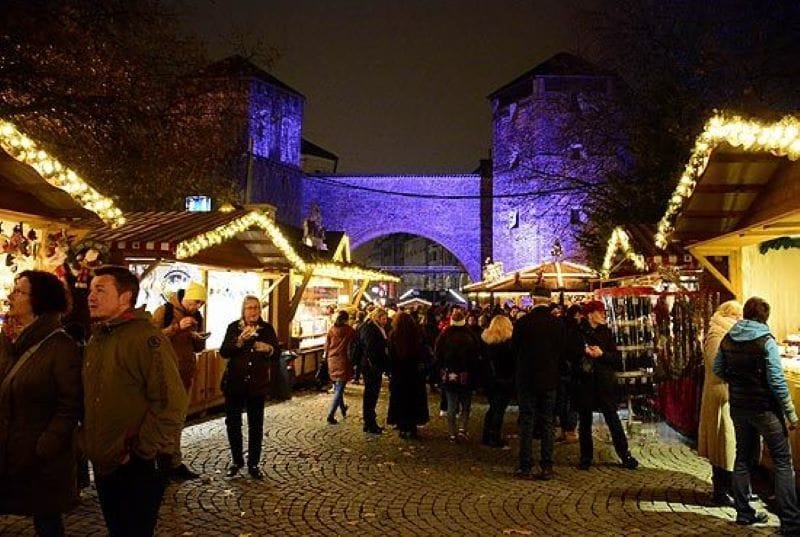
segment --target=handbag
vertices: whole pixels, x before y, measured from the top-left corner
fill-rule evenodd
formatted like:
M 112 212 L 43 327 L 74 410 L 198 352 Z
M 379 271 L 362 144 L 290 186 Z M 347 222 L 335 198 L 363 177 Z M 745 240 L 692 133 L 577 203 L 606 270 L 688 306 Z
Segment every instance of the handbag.
M 319 366 L 315 375 L 315 379 L 318 384 L 322 385 L 330 382 L 330 378 L 327 359 L 323 359 Z
M 454 371 L 444 368 L 441 372 L 441 382 L 443 385 L 460 386 L 468 386 L 469 376 L 467 371 Z

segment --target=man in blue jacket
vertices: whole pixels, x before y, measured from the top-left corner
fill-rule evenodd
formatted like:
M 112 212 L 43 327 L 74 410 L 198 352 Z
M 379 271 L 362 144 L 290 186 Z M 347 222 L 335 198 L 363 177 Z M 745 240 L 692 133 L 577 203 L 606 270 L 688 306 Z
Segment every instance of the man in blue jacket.
M 798 506 L 793 468 L 786 427 L 793 430 L 798 426 L 798 418 L 783 373 L 777 344 L 766 323 L 770 313 L 770 305 L 761 298 L 753 297 L 744 304 L 743 319 L 735 324 L 722 341 L 713 368 L 715 373 L 729 384 L 730 410 L 736 437 L 736 453 L 733 477 L 734 500 L 737 513 L 736 524 L 749 525 L 768 521 L 766 513 L 755 511 L 748 502 L 750 486 L 749 462 L 753 460 L 759 445 L 759 436 L 763 436 L 774 461 L 775 471 L 775 491 L 783 535 L 800 535 L 800 510 Z

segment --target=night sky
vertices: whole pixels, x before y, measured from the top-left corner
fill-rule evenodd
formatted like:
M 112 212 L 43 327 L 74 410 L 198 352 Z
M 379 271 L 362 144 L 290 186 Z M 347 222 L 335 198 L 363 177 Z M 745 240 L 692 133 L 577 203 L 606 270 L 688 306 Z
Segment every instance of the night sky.
M 251 43 L 260 40 L 283 51 L 270 72 L 306 96 L 303 136 L 340 156 L 339 173 L 465 173 L 476 169 L 479 159 L 488 157 L 491 142 L 489 93 L 561 50 L 580 53 L 587 46 L 574 21 L 575 3 L 563 0 L 195 0 L 185 2 L 187 27 L 208 42 L 210 55 L 215 61 L 232 53 L 230 35 L 243 33 Z

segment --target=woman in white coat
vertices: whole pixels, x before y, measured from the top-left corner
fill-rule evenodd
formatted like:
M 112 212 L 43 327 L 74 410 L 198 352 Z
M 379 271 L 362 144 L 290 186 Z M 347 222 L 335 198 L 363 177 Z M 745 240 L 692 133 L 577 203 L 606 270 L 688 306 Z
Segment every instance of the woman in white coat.
M 709 329 L 704 341 L 703 348 L 705 371 L 705 380 L 703 388 L 698 438 L 698 455 L 708 459 L 712 467 L 713 501 L 719 505 L 733 505 L 730 489 L 736 449 L 735 434 L 729 410 L 729 396 L 727 384 L 713 373 L 713 365 L 721 341 L 731 327 L 742 318 L 742 305 L 736 301 L 729 301 L 720 305 L 710 320 Z

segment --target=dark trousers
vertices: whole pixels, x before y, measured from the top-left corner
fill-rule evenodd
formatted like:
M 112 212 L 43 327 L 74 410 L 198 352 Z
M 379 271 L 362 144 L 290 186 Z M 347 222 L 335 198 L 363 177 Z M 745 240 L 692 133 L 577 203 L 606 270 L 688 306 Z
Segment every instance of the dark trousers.
M 774 462 L 775 483 L 774 488 L 782 531 L 786 534 L 797 535 L 800 531 L 800 514 L 795 486 L 795 481 L 790 449 L 787 440 L 787 435 L 782 416 L 772 411 L 760 411 L 731 408 L 731 416 L 734 426 L 736 438 L 736 454 L 733 475 L 733 496 L 738 517 L 746 519 L 754 519 L 755 511 L 749 503 L 750 485 L 750 467 L 759 446 L 759 436 L 764 438 Z
M 376 406 L 379 398 L 382 382 L 382 373 L 378 370 L 365 368 L 362 372 L 364 384 L 364 390 L 362 410 L 362 414 L 365 427 L 373 427 L 377 426 Z
M 33 515 L 33 523 L 37 537 L 63 537 L 65 534 L 65 530 L 62 516 L 59 512 L 54 514 L 40 515 Z
M 599 410 L 602 414 L 610 432 L 615 450 L 619 458 L 624 461 L 630 455 L 627 438 L 615 405 L 607 403 L 601 403 Z M 579 432 L 580 460 L 584 463 L 591 463 L 593 458 L 593 444 L 592 433 L 593 411 L 592 407 L 583 407 L 578 410 L 579 418 Z
M 556 410 L 556 414 L 559 419 L 559 424 L 562 431 L 575 431 L 577 425 L 578 417 L 577 413 L 573 407 L 571 400 L 571 378 L 568 376 L 561 376 L 557 393 Z
M 248 422 L 248 467 L 258 467 L 260 459 L 262 446 L 264 415 L 265 396 L 239 396 L 225 395 L 225 408 L 226 416 L 225 421 L 227 433 L 233 464 L 244 467 L 242 424 L 242 412 L 246 409 Z
M 512 396 L 512 391 L 510 387 L 496 385 L 491 389 L 487 395 L 489 406 L 484 419 L 484 423 L 482 441 L 487 444 L 494 443 L 498 443 L 502 441 L 502 429 L 505 413 Z
M 554 465 L 552 460 L 554 435 L 553 428 L 554 411 L 556 398 L 556 390 L 551 390 L 540 393 L 535 393 L 525 390 L 518 390 L 519 415 L 518 422 L 520 436 L 519 469 L 524 472 L 530 472 L 532 465 L 532 445 L 534 429 L 534 423 L 541 427 L 540 464 L 541 468 L 550 468 Z
M 96 476 L 96 487 L 102 511 L 110 537 L 142 537 L 153 536 L 163 495 L 166 485 L 166 476 L 157 470 L 154 461 L 132 456 L 129 463 L 119 467 L 107 476 Z
M 724 499 L 726 495 L 730 494 L 732 497 L 732 491 L 731 487 L 732 481 L 732 472 L 718 466 L 712 465 L 712 474 L 713 496 L 715 500 L 720 500 Z

